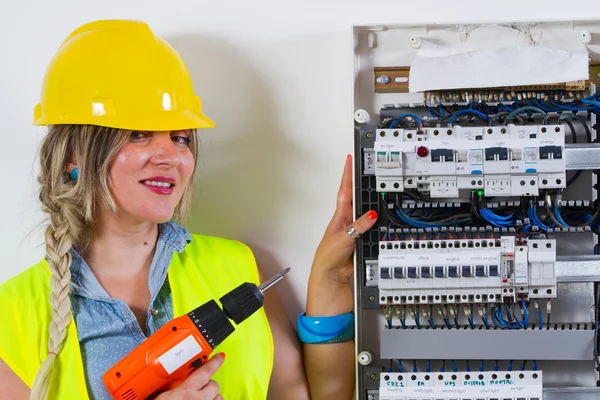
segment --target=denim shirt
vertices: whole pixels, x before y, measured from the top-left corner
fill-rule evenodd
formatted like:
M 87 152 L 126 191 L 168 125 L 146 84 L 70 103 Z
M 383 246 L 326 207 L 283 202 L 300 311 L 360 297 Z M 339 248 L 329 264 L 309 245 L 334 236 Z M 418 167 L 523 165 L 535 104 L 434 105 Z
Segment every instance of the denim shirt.
M 72 309 L 79 339 L 88 392 L 91 399 L 112 399 L 102 381 L 104 373 L 113 366 L 147 338 L 144 334 L 134 314 L 125 302 L 110 297 L 80 255 L 72 248 L 72 262 L 71 269 L 73 286 L 71 295 Z M 192 242 L 188 230 L 171 221 L 159 226 L 159 235 L 153 260 L 150 269 L 148 282 L 151 299 L 146 322 L 148 335 L 152 334 L 167 322 L 173 318 L 172 298 L 167 273 L 173 253 L 183 251 L 187 243 Z

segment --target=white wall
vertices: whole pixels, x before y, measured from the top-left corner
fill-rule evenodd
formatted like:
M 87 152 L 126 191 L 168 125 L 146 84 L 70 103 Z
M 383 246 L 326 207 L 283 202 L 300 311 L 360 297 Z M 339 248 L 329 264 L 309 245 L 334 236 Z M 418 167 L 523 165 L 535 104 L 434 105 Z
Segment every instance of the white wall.
M 343 1 L 219 1 L 181 0 L 161 1 L 105 0 L 101 2 L 74 0 L 34 1 L 4 1 L 0 8 L 0 117 L 3 139 L 0 148 L 0 166 L 4 178 L 0 206 L 5 218 L 0 227 L 0 283 L 38 261 L 43 255 L 43 231 L 36 227 L 43 217 L 39 210 L 35 185 L 36 153 L 45 128 L 31 126 L 33 106 L 37 103 L 42 76 L 48 62 L 63 39 L 76 27 L 91 20 L 107 18 L 132 18 L 146 21 L 161 36 L 170 41 L 186 60 L 207 114 L 217 122 L 217 128 L 202 132 L 202 146 L 193 217 L 189 227 L 194 232 L 241 239 L 252 246 L 263 269 L 270 273 L 288 266 L 293 267 L 289 277 L 278 289 L 292 317 L 304 308 L 307 279 L 315 248 L 332 213 L 345 155 L 353 150 L 352 109 L 352 46 L 351 25 L 379 23 L 448 22 L 599 18 L 600 11 L 596 1 L 462 1 L 434 0 L 426 2 L 349 0 Z

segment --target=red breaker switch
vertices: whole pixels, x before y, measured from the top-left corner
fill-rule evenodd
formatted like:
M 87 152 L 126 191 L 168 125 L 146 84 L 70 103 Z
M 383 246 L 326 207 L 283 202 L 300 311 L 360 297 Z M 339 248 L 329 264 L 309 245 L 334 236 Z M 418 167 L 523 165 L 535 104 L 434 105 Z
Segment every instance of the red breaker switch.
M 427 156 L 428 154 L 428 149 L 424 146 L 419 146 L 417 150 L 417 155 L 422 158 Z

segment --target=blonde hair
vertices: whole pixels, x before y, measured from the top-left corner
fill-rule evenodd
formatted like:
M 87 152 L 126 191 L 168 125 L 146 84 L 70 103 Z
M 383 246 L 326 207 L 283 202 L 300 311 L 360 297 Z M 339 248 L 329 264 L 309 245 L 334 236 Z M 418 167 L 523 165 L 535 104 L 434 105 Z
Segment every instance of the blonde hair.
M 49 222 L 45 232 L 46 251 L 47 259 L 51 273 L 51 290 L 50 301 L 52 308 L 52 318 L 49 328 L 48 355 L 42 364 L 37 374 L 31 390 L 31 399 L 46 399 L 48 392 L 50 374 L 55 360 L 62 349 L 67 330 L 71 320 L 70 307 L 71 256 L 70 249 L 74 247 L 81 252 L 89 246 L 97 207 L 103 207 L 115 213 L 117 208 L 110 192 L 109 168 L 116 155 L 130 138 L 132 131 L 88 125 L 55 125 L 51 127 L 40 148 L 39 196 L 44 212 L 48 214 Z M 186 219 L 189 212 L 192 191 L 191 178 L 176 209 L 176 219 L 182 221 Z M 70 161 L 76 161 L 79 169 L 79 177 L 77 181 L 71 180 L 66 170 Z M 192 129 L 190 146 L 195 162 L 197 158 L 197 147 L 196 132 Z

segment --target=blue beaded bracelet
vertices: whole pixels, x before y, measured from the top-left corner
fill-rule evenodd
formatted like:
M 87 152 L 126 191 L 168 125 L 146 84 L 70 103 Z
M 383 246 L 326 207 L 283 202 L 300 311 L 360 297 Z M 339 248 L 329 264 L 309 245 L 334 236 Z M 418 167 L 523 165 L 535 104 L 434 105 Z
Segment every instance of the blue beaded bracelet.
M 348 341 L 354 339 L 354 312 L 334 316 L 318 317 L 310 317 L 305 315 L 305 313 L 300 314 L 297 321 L 297 328 L 300 341 L 307 344 L 321 344 L 338 343 Z

